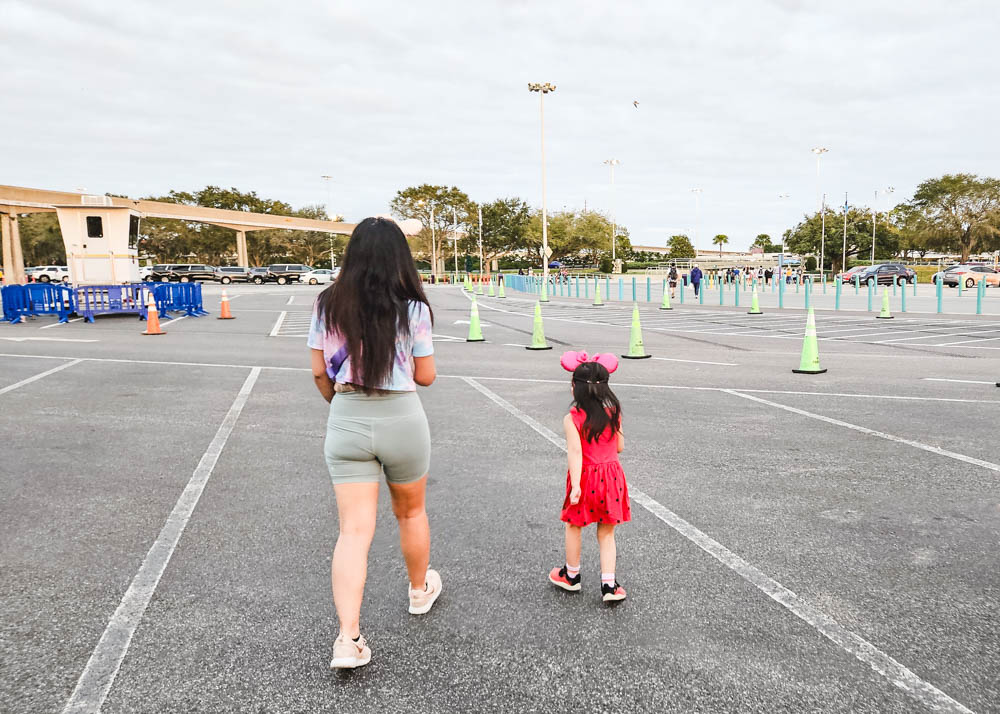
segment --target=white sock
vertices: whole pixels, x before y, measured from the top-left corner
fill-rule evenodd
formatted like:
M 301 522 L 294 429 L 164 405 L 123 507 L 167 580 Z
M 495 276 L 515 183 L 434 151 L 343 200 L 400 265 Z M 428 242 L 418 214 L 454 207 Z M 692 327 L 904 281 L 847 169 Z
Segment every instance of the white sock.
M 614 573 L 602 573 L 601 580 L 602 578 L 602 584 L 608 585 L 609 587 L 613 587 L 616 581 Z
M 569 578 L 574 578 L 578 575 L 580 571 L 580 565 L 574 566 L 570 566 L 567 562 L 566 566 L 567 574 Z

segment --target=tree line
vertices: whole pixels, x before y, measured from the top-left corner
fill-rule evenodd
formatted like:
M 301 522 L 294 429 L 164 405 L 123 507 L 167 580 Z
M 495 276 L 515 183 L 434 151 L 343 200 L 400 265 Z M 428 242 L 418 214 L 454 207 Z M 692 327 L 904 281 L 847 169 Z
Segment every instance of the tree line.
M 842 257 L 866 259 L 871 253 L 874 220 L 875 260 L 884 260 L 939 251 L 959 254 L 963 262 L 976 253 L 1000 249 L 1000 180 L 968 174 L 955 174 L 922 181 L 911 198 L 887 212 L 873 212 L 869 207 L 849 205 L 808 214 L 784 232 L 785 252 L 818 257 L 822 246 L 824 266 L 842 270 Z M 399 190 L 389 203 L 392 214 L 399 218 L 419 218 L 425 229 L 409 240 L 416 259 L 428 268 L 434 249 L 450 270 L 456 249 L 462 271 L 471 264 L 478 268 L 480 237 L 485 264 L 498 260 L 503 268 L 539 265 L 542 239 L 541 212 L 517 196 L 477 203 L 457 187 L 424 184 Z M 661 254 L 635 252 L 626 226 L 613 224 L 607 215 L 596 211 L 561 210 L 548 214 L 548 243 L 554 259 L 570 266 L 595 265 L 610 271 L 612 232 L 616 256 L 628 262 L 665 260 Z M 232 230 L 203 223 L 151 218 L 141 221 L 139 253 L 157 262 L 196 262 L 226 264 L 235 262 L 235 236 Z M 247 233 L 248 255 L 253 266 L 286 261 L 320 266 L 328 265 L 331 251 L 339 262 L 348 237 L 312 231 L 262 230 Z M 311 204 L 297 209 L 288 203 L 231 188 L 209 186 L 197 191 L 170 191 L 164 196 L 148 196 L 147 200 L 328 220 L 325 207 Z M 26 262 L 31 265 L 64 263 L 65 253 L 55 213 L 35 213 L 22 218 L 20 224 Z M 670 259 L 693 259 L 697 253 L 688 236 L 681 234 L 667 238 Z M 781 251 L 781 243 L 761 232 L 750 245 L 771 253 Z M 731 241 L 728 235 L 718 233 L 712 241 L 720 250 Z

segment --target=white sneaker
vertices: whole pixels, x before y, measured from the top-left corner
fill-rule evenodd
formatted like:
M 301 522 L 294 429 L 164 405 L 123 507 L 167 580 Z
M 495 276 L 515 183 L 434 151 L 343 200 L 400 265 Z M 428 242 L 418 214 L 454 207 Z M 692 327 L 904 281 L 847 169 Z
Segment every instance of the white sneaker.
M 432 569 L 428 569 L 425 576 L 425 590 L 417 590 L 409 589 L 409 613 L 418 615 L 429 612 L 442 590 L 442 581 L 438 572 Z
M 330 669 L 353 669 L 368 664 L 371 658 L 371 651 L 363 637 L 359 637 L 357 642 L 341 633 L 334 642 L 332 658 L 330 664 Z

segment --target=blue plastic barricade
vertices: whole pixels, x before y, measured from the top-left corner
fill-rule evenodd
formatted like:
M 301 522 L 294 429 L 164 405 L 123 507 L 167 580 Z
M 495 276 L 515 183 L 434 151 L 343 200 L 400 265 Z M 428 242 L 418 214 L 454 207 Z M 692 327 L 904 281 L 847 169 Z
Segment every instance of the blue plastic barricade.
M 117 285 L 93 285 L 76 287 L 76 310 L 88 322 L 93 323 L 95 315 L 110 314 L 137 314 L 142 320 L 146 317 L 145 292 L 149 288 L 141 283 Z
M 74 291 L 67 286 L 49 283 L 33 283 L 24 286 L 28 300 L 28 310 L 31 315 L 54 314 L 58 316 L 60 323 L 68 322 L 70 315 L 76 311 L 76 300 Z
M 22 285 L 8 285 L 0 288 L 0 298 L 3 304 L 3 321 L 13 324 L 19 324 L 22 320 L 23 316 L 28 315 L 28 298 L 26 286 Z

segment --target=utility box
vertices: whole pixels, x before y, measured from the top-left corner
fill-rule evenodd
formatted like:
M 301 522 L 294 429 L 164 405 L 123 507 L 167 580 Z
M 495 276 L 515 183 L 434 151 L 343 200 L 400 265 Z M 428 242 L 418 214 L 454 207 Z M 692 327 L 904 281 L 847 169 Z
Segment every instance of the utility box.
M 55 205 L 65 247 L 71 283 L 77 285 L 139 283 L 138 247 L 140 212 L 130 207 L 113 205 L 110 197 L 83 195 L 81 199 L 81 205 Z

